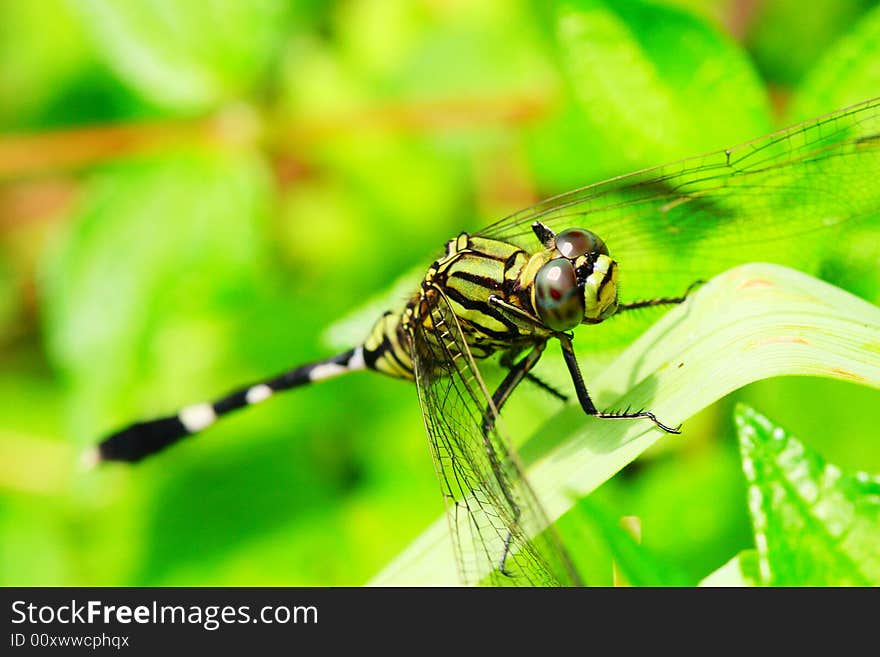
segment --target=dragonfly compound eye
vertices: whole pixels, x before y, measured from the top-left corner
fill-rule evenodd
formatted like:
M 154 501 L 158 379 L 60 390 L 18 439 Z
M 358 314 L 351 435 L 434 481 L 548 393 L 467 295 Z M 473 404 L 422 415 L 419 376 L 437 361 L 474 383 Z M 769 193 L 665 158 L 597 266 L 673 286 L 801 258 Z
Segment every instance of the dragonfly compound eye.
M 574 328 L 584 320 L 585 307 L 582 288 L 578 287 L 575 269 L 571 261 L 565 258 L 556 258 L 543 265 L 535 277 L 534 296 L 534 303 L 539 316 L 546 326 L 557 331 L 565 331 Z
M 608 255 L 608 251 L 606 246 L 602 240 L 594 233 L 585 229 L 576 228 L 564 230 L 556 236 L 556 247 L 560 254 L 569 259 L 573 259 L 591 253 L 596 253 L 604 255 Z

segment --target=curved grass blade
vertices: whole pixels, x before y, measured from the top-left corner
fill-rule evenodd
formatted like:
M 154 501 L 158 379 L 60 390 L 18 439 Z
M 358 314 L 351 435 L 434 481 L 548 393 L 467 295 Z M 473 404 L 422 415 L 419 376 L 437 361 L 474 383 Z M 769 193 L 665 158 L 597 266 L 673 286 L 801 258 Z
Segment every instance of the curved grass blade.
M 880 309 L 838 288 L 791 269 L 767 264 L 753 264 L 731 270 L 709 282 L 684 304 L 673 309 L 590 383 L 602 406 L 647 406 L 671 422 L 681 422 L 730 392 L 753 381 L 774 376 L 791 375 L 825 376 L 880 387 Z M 585 416 L 578 407 L 568 406 L 548 421 L 520 450 L 532 486 L 551 522 L 569 510 L 577 498 L 588 494 L 664 435 L 638 422 L 606 422 Z M 445 521 L 438 521 L 373 580 L 373 584 L 447 584 L 456 582 L 456 571 L 446 536 Z M 687 439 L 687 423 L 682 437 L 670 440 Z
M 700 587 L 721 587 L 725 588 L 757 586 L 760 581 L 758 569 L 758 556 L 754 549 L 742 551 L 722 566 L 702 579 L 699 584 Z

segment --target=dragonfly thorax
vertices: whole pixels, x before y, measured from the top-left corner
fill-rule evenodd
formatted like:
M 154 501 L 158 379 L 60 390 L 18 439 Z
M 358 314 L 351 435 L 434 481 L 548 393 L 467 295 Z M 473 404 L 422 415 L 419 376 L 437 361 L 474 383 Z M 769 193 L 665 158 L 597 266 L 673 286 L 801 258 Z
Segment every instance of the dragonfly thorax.
M 412 357 L 409 350 L 414 332 L 422 332 L 428 341 L 442 343 L 452 322 L 459 331 L 473 357 L 483 359 L 498 351 L 514 350 L 545 340 L 555 332 L 569 330 L 582 323 L 599 323 L 617 310 L 617 266 L 598 237 L 584 229 L 571 229 L 555 235 L 532 253 L 512 243 L 463 233 L 446 244 L 446 254 L 430 266 L 417 292 L 400 311 L 386 313 L 376 324 L 363 346 L 366 366 L 397 377 L 412 378 Z

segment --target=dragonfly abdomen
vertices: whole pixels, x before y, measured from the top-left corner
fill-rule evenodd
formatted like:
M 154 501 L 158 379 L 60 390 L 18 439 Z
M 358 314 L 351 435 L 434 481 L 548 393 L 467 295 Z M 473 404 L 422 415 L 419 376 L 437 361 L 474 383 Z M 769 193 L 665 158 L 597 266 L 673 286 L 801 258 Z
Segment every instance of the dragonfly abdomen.
M 88 461 L 119 461 L 136 462 L 212 425 L 220 418 L 236 410 L 260 403 L 279 392 L 365 368 L 364 348 L 359 346 L 327 359 L 298 367 L 277 376 L 238 389 L 212 402 L 204 402 L 188 405 L 173 415 L 134 423 L 106 437 L 88 457 Z
M 413 379 L 413 367 L 409 349 L 409 341 L 402 327 L 401 314 L 388 311 L 376 323 L 363 346 L 363 355 L 365 364 L 367 368 L 398 378 Z

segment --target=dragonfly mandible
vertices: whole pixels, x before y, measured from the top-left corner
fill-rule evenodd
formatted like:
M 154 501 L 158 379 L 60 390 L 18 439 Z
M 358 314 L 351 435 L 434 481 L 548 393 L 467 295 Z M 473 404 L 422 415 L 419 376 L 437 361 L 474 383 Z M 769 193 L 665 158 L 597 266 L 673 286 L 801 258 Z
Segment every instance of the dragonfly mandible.
M 597 408 L 588 392 L 574 349 L 574 330 L 581 325 L 611 324 L 608 334 L 627 339 L 611 320 L 630 310 L 683 303 L 694 284 L 735 265 L 759 259 L 812 269 L 849 229 L 880 218 L 880 99 L 871 100 L 725 150 L 637 172 L 556 196 L 477 231 L 449 240 L 406 303 L 381 315 L 363 343 L 335 356 L 244 386 L 214 401 L 190 405 L 170 416 L 135 423 L 105 438 L 95 450 L 98 461 L 138 461 L 212 425 L 225 414 L 264 401 L 279 392 L 359 370 L 369 370 L 415 382 L 437 475 L 440 481 L 462 582 L 504 585 L 569 585 L 581 583 L 567 552 L 549 522 L 499 421 L 500 411 L 520 383 L 528 380 L 560 398 L 568 397 L 532 373 L 550 341 L 558 343 L 578 402 L 586 414 L 601 418 L 643 420 L 674 434 L 681 418 L 657 418 L 649 409 L 617 411 Z M 481 364 L 496 358 L 504 375 L 490 388 Z

